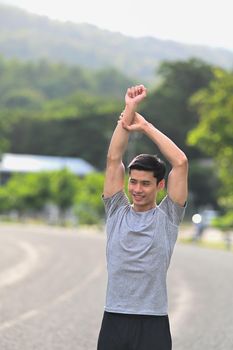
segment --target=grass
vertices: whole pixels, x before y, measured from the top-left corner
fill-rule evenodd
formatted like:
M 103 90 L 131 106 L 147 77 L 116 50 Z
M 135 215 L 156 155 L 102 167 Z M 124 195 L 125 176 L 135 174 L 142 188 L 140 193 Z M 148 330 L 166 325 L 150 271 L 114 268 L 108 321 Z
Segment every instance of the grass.
M 233 245 L 232 243 L 230 249 L 227 247 L 226 242 L 222 241 L 213 242 L 201 239 L 197 241 L 193 241 L 193 239 L 191 238 L 180 238 L 179 241 L 180 242 L 184 244 L 192 244 L 192 245 L 204 248 L 208 248 L 212 249 L 223 250 L 233 252 Z

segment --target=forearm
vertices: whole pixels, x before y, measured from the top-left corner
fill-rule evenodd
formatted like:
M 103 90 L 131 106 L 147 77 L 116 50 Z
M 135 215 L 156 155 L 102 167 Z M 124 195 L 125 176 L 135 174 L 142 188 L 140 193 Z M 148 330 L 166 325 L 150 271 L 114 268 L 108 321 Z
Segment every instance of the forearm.
M 159 149 L 160 151 L 163 155 L 173 167 L 181 166 L 182 165 L 187 162 L 187 159 L 183 151 L 169 138 L 150 123 L 147 122 L 143 127 L 143 131 L 156 145 Z
M 127 89 L 125 97 L 125 103 L 126 105 L 122 117 L 114 131 L 110 144 L 107 157 L 108 163 L 113 164 L 113 162 L 117 164 L 122 161 L 122 158 L 128 144 L 129 134 L 128 130 L 122 126 L 125 125 L 131 125 L 134 119 L 136 110 L 138 105 L 146 96 L 146 88 L 142 85 L 138 85 Z
M 127 130 L 122 127 L 121 120 L 117 125 L 112 136 L 107 156 L 108 160 L 121 161 L 124 154 L 128 145 L 129 133 Z M 130 124 L 131 124 L 135 114 L 135 111 L 136 105 L 126 105 L 125 109 L 124 110 L 122 120 L 129 125 Z

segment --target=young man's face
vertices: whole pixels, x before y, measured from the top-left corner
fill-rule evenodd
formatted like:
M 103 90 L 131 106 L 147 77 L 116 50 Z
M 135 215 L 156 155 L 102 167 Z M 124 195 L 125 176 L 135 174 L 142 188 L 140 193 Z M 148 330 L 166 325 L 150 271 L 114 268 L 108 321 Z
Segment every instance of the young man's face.
M 155 207 L 155 203 L 157 192 L 164 187 L 164 180 L 161 180 L 157 185 L 157 179 L 154 177 L 153 172 L 149 171 L 140 170 L 132 169 L 130 175 L 128 185 L 128 189 L 130 196 L 132 200 L 135 211 L 145 211 Z

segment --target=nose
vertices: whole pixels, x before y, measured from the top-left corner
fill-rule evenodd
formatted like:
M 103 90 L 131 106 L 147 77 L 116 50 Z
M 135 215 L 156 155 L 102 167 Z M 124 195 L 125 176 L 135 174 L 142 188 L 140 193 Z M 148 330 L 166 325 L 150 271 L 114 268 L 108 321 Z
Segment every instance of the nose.
M 138 193 L 140 193 L 142 189 L 142 187 L 140 183 L 136 183 L 138 184 L 135 184 L 134 191 Z

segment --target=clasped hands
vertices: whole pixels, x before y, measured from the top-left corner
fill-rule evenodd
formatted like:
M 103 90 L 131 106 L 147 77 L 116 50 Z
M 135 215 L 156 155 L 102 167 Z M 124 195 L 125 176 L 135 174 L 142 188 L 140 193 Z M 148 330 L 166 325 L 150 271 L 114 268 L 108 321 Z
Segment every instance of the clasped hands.
M 135 111 L 139 103 L 146 97 L 147 93 L 147 89 L 142 85 L 137 85 L 135 86 L 127 89 L 126 95 L 125 96 L 125 100 L 126 106 L 130 108 L 134 113 L 134 117 L 131 124 L 129 126 L 125 121 L 123 117 L 124 117 L 124 110 L 121 114 L 120 117 L 119 122 L 125 130 L 130 131 L 128 132 L 137 131 L 144 131 L 144 128 L 148 123 L 144 117 L 137 112 Z

